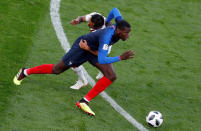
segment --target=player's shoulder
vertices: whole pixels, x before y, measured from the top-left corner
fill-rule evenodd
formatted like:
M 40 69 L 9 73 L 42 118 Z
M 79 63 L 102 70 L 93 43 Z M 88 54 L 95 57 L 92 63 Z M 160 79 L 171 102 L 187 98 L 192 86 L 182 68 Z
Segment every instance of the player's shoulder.
M 115 27 L 111 26 L 109 26 L 103 29 L 97 30 L 101 32 L 99 33 L 101 38 L 104 37 L 105 39 L 105 37 L 109 38 L 113 36 L 115 32 Z
M 109 26 L 105 28 L 106 30 L 106 31 L 110 32 L 114 32 L 116 28 L 116 25 L 112 25 L 110 26 Z
M 101 29 L 99 29 L 97 30 L 90 33 L 91 34 L 95 34 L 93 35 L 97 34 L 96 35 L 98 34 L 99 35 L 103 35 L 114 34 L 115 30 L 115 26 L 112 25 L 105 28 Z

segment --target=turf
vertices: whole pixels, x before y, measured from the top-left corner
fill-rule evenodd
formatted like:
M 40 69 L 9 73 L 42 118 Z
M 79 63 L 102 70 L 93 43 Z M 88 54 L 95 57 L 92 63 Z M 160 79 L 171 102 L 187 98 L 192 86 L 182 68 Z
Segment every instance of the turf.
M 147 128 L 150 130 L 161 130 L 165 131 L 180 130 L 192 130 L 197 131 L 201 130 L 200 121 L 201 112 L 200 108 L 201 102 L 201 41 L 201 1 L 197 0 L 188 0 L 178 1 L 174 0 L 166 1 L 161 1 L 157 0 L 151 1 L 144 0 L 140 1 L 134 1 L 128 0 L 122 1 L 118 0 L 115 2 L 104 0 L 84 1 L 62 0 L 60 11 L 63 26 L 71 44 L 79 36 L 88 32 L 87 24 L 82 24 L 75 26 L 69 25 L 70 20 L 80 15 L 84 15 L 93 11 L 100 12 L 106 16 L 113 6 L 118 8 L 125 19 L 131 23 L 132 27 L 131 35 L 129 40 L 125 42 L 121 41 L 114 45 L 112 51 L 111 56 L 119 55 L 128 49 L 133 49 L 136 53 L 135 59 L 116 63 L 114 65 L 118 78 L 116 82 L 105 91 L 114 99 L 129 113 Z M 1 8 L 0 9 L 0 48 L 1 62 L 0 67 L 2 70 L 0 74 L 0 130 L 6 131 L 14 130 L 18 131 L 37 130 L 79 130 L 83 131 L 87 130 L 137 130 L 121 116 L 106 102 L 99 96 L 92 101 L 91 106 L 96 114 L 96 118 L 92 118 L 79 111 L 75 106 L 75 102 L 87 93 L 90 87 L 85 88 L 79 91 L 69 89 L 70 85 L 74 84 L 77 78 L 71 70 L 57 76 L 53 75 L 34 75 L 24 80 L 22 86 L 18 87 L 13 85 L 12 79 L 20 67 L 30 67 L 46 63 L 51 63 L 55 64 L 59 62 L 64 53 L 57 38 L 50 19 L 49 12 L 49 0 L 32 0 L 28 1 L 24 0 L 9 0 L 5 1 L 0 1 Z M 146 125 L 145 118 L 146 114 L 152 110 L 158 110 L 164 115 L 164 123 L 160 128 L 154 129 Z M 84 64 L 91 76 L 95 77 L 98 71 L 87 63 Z
M 33 44 L 32 40 L 32 36 L 33 36 L 38 27 L 38 23 L 40 22 L 40 14 L 42 18 L 45 10 L 46 11 L 44 7 L 46 6 L 41 6 L 41 2 L 37 1 L 7 0 L 9 1 L 0 1 L 1 8 L 0 9 L 0 45 L 0 54 L 1 58 L 0 59 L 1 63 L 0 66 L 1 70 L 0 75 L 1 80 L 0 81 L 0 115 L 1 125 L 4 120 L 5 116 L 5 112 L 9 107 L 9 103 L 11 97 L 16 95 L 15 94 L 18 89 L 14 87 L 12 83 L 13 75 L 15 75 L 16 71 L 25 64 L 29 54 L 30 49 Z M 46 2 L 44 1 L 43 5 Z

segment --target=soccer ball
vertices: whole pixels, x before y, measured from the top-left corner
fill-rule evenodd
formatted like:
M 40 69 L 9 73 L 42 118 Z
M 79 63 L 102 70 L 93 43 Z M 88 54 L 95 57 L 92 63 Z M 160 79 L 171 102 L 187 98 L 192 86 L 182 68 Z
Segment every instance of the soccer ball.
M 163 123 L 163 119 L 162 114 L 158 111 L 150 111 L 148 115 L 146 117 L 146 121 L 150 126 L 154 127 L 158 127 Z

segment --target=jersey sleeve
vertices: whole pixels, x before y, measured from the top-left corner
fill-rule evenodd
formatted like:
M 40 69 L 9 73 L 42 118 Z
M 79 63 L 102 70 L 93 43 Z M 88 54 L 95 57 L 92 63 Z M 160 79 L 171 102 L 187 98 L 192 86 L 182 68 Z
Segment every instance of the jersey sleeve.
M 108 52 L 110 44 L 109 46 L 109 44 L 111 40 L 113 33 L 114 35 L 114 30 L 106 30 L 106 32 L 99 38 L 99 42 L 98 57 L 98 62 L 101 64 L 108 64 L 120 61 L 120 60 L 119 56 L 113 57 L 108 57 Z
M 108 23 L 114 18 L 116 23 L 119 21 L 123 20 L 123 18 L 120 13 L 118 9 L 117 8 L 113 8 L 110 12 L 108 16 L 107 15 L 106 23 Z

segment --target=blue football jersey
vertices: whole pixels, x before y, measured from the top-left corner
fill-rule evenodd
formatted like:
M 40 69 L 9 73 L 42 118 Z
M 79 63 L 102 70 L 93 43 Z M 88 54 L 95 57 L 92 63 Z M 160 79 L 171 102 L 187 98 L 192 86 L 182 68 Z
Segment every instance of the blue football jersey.
M 98 49 L 98 60 L 100 64 L 107 64 L 116 62 L 120 60 L 119 56 L 113 57 L 108 57 L 108 52 L 109 46 L 115 44 L 119 39 L 116 35 L 115 37 L 116 24 L 108 27 L 104 29 L 100 29 L 95 32 L 92 32 L 88 34 L 81 36 L 82 39 L 87 41 L 88 45 L 89 46 L 91 50 L 97 51 Z M 109 14 L 107 18 L 106 22 L 110 22 L 114 17 L 116 23 L 119 21 L 123 20 L 123 18 L 120 13 L 118 9 L 117 8 L 113 8 Z

